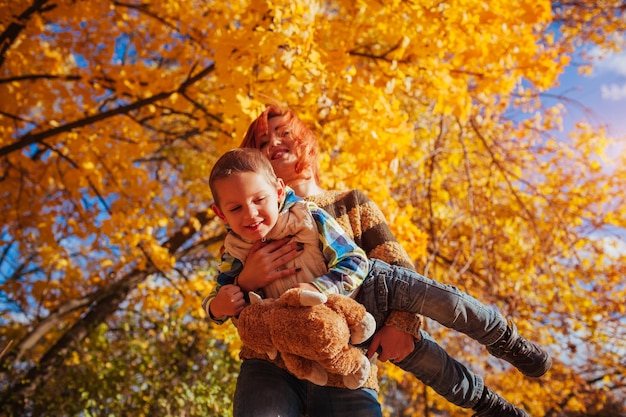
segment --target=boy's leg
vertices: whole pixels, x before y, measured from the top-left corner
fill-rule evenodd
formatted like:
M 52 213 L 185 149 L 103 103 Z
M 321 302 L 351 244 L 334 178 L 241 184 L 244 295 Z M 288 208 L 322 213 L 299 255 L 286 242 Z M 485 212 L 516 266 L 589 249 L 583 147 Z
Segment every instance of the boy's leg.
M 403 360 L 395 363 L 400 368 L 413 374 L 421 381 L 432 388 L 450 402 L 460 407 L 473 409 L 477 412 L 476 416 L 509 417 L 529 417 L 524 411 L 517 408 L 485 386 L 482 378 L 454 359 L 423 330 L 420 341 L 416 341 L 416 348 Z
M 420 314 L 430 318 L 447 327 L 465 334 L 482 344 L 488 346 L 498 341 L 505 333 L 507 329 L 507 323 L 504 317 L 493 309 L 486 306 L 476 299 L 454 287 L 430 279 L 412 270 L 387 264 L 379 260 L 372 260 L 369 273 L 356 299 L 368 297 L 366 308 L 370 306 L 385 313 L 395 310 Z M 367 291 L 363 291 L 366 284 L 375 286 Z
M 382 315 L 393 310 L 405 311 L 424 315 L 447 327 L 463 333 L 487 347 L 490 353 L 511 363 L 526 375 L 536 377 L 543 375 L 551 366 L 551 359 L 548 353 L 535 344 L 518 335 L 514 325 L 509 325 L 503 316 L 494 309 L 486 306 L 476 299 L 452 286 L 443 284 L 423 276 L 412 270 L 389 265 L 379 260 L 372 260 L 370 272 L 357 297 L 376 318 L 376 314 L 371 309 L 379 310 Z
M 482 378 L 454 359 L 426 332 L 421 331 L 421 340 L 416 341 L 414 350 L 403 360 L 395 363 L 400 368 L 411 373 L 421 381 L 432 388 L 439 394 L 455 405 L 465 408 L 471 408 L 477 404 L 483 392 L 484 383 Z
M 527 376 L 532 377 L 541 377 L 551 368 L 552 360 L 549 354 L 538 345 L 526 339 L 518 334 L 515 324 L 510 323 L 504 336 L 494 344 L 487 346 L 488 352 L 495 357 L 502 359 L 510 363 Z

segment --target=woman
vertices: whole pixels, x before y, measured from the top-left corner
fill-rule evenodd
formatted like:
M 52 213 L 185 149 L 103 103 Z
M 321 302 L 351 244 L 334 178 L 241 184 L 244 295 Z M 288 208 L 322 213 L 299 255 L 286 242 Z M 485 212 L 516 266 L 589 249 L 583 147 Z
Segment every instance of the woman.
M 525 412 L 513 406 L 484 385 L 482 378 L 452 358 L 424 331 L 419 330 L 419 319 L 413 313 L 423 313 L 445 325 L 467 334 L 485 345 L 492 355 L 506 359 L 528 376 L 542 376 L 552 364 L 548 354 L 537 346 L 518 335 L 514 325 L 510 325 L 496 312 L 456 289 L 425 278 L 416 273 L 406 273 L 398 280 L 388 279 L 393 273 L 385 273 L 385 269 L 395 267 L 374 261 L 372 279 L 366 279 L 356 297 L 375 317 L 381 328 L 369 345 L 368 356 L 379 350 L 379 360 L 391 360 L 403 369 L 410 372 L 454 404 L 475 410 L 479 416 L 527 416 Z M 276 174 L 300 196 L 314 202 L 334 216 L 371 258 L 380 259 L 390 264 L 413 269 L 410 258 L 394 238 L 381 212 L 375 204 L 359 191 L 329 192 L 320 188 L 317 167 L 317 138 L 292 111 L 274 106 L 270 106 L 251 124 L 241 146 L 259 148 L 270 160 Z M 274 280 L 295 273 L 281 266 L 296 255 L 290 246 L 282 247 L 283 241 L 254 248 L 239 278 L 239 286 L 245 291 L 257 289 Z M 243 379 L 248 378 L 244 370 Z M 466 320 L 456 320 L 460 316 Z

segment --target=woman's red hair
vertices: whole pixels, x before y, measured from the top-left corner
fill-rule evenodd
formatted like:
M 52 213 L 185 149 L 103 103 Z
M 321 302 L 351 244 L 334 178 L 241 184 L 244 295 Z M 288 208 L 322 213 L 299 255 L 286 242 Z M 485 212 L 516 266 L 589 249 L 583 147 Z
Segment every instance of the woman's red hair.
M 318 153 L 318 140 L 314 133 L 300 120 L 292 110 L 273 104 L 268 104 L 265 109 L 250 125 L 243 140 L 240 145 L 240 148 L 260 148 L 260 137 L 269 134 L 269 119 L 276 117 L 284 117 L 284 125 L 290 132 L 295 145 L 292 151 L 296 155 L 297 161 L 295 169 L 296 173 L 299 174 L 310 167 L 312 170 L 316 183 L 319 184 L 319 176 L 317 163 Z

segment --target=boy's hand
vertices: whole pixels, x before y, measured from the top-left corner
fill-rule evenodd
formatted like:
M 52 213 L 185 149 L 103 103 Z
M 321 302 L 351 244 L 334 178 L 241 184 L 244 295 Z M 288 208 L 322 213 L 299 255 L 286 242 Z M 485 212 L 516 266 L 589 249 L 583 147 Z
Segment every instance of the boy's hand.
M 221 287 L 214 299 L 210 303 L 209 308 L 212 315 L 217 318 L 238 316 L 242 309 L 244 308 L 245 304 L 244 294 L 238 286 L 229 284 Z

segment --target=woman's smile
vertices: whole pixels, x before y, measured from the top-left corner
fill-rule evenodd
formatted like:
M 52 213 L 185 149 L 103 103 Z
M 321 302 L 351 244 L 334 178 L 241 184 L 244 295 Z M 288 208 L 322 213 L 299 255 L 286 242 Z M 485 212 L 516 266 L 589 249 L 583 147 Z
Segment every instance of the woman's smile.
M 276 160 L 281 158 L 285 156 L 285 155 L 289 153 L 289 149 L 285 147 L 282 147 L 275 149 L 271 152 L 270 159 L 271 160 Z

